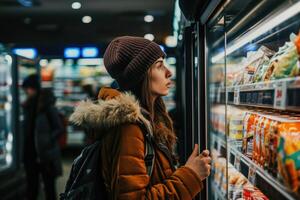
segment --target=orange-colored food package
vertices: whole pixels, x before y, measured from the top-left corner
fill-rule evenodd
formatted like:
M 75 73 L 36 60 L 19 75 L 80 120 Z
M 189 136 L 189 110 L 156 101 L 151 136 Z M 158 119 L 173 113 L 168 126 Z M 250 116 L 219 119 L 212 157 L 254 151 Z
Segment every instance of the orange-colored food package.
M 280 174 L 283 178 L 287 186 L 291 188 L 293 192 L 297 192 L 300 193 L 300 120 L 291 120 L 289 121 L 285 121 L 280 123 L 278 127 L 278 132 L 280 136 L 280 140 L 278 148 L 278 169 Z
M 270 124 L 269 135 L 269 153 L 268 168 L 269 172 L 274 176 L 277 176 L 277 149 L 279 141 L 278 130 L 278 124 L 279 122 L 275 120 L 272 120 Z
M 300 59 L 300 32 L 299 32 L 295 40 L 295 43 L 299 56 Z
M 253 148 L 253 154 L 252 159 L 257 163 L 259 163 L 260 159 L 261 149 L 261 131 L 264 121 L 265 118 L 262 116 L 260 115 L 257 117 L 255 131 L 254 131 Z
M 269 200 L 258 188 L 249 183 L 248 183 L 244 185 L 243 190 L 243 199 L 246 200 Z
M 260 164 L 265 168 L 267 168 L 267 161 L 269 157 L 269 150 L 270 136 L 269 132 L 270 130 L 270 126 L 271 120 L 267 118 L 265 118 L 263 126 L 261 132 L 261 147 Z

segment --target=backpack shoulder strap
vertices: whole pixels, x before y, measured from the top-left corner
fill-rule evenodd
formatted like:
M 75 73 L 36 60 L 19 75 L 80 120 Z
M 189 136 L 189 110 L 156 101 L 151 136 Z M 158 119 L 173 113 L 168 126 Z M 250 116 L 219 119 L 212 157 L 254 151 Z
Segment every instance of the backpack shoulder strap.
M 147 129 L 143 123 L 139 123 L 139 125 L 142 130 L 145 140 L 145 155 L 144 159 L 147 170 L 147 174 L 151 177 L 153 170 L 155 157 L 155 153 L 154 149 L 153 140 L 151 134 L 148 129 Z

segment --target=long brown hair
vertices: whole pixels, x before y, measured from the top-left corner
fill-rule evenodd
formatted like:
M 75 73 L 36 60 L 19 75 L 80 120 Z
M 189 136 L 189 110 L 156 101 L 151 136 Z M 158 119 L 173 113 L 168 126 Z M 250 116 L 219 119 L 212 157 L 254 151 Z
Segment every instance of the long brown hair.
M 175 145 L 177 139 L 173 129 L 173 123 L 166 109 L 166 107 L 162 97 L 157 97 L 153 103 L 151 93 L 151 73 L 152 67 L 150 67 L 143 80 L 136 87 L 131 90 L 137 98 L 144 109 L 149 112 L 150 119 L 153 125 L 154 138 L 156 142 L 161 142 L 167 145 L 168 149 L 172 152 L 174 152 Z

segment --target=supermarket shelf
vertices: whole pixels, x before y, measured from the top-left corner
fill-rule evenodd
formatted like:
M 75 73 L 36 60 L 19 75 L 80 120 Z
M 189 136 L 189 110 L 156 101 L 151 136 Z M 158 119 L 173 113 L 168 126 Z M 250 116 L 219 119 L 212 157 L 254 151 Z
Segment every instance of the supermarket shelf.
M 265 90 L 271 90 L 275 89 L 279 86 L 283 85 L 284 83 L 287 87 L 288 88 L 300 88 L 300 77 L 296 77 L 292 78 L 288 78 L 275 80 L 266 82 L 262 82 L 250 84 L 246 84 L 244 85 L 227 87 L 227 89 L 229 92 L 233 92 L 234 90 L 238 88 L 241 91 L 246 91 Z
M 258 187 L 266 196 L 271 197 L 273 197 L 269 199 L 280 200 L 286 199 L 291 200 L 295 200 L 300 198 L 293 194 L 292 194 L 290 190 L 281 183 L 275 178 L 268 173 L 268 171 L 266 171 L 259 166 L 249 158 L 236 149 L 234 148 L 228 148 L 228 154 L 229 159 L 228 159 L 231 164 L 236 167 L 236 160 L 240 160 L 239 166 L 241 166 L 236 169 L 238 170 L 246 177 L 248 177 L 248 175 L 250 168 L 255 171 L 255 183 L 254 185 Z M 220 137 L 215 134 L 213 134 L 213 141 L 217 142 L 219 146 L 223 146 L 225 148 L 226 143 L 224 139 Z M 235 158 L 238 157 L 238 159 Z
M 226 97 L 229 104 L 241 106 L 247 106 L 263 108 L 269 108 L 283 110 L 291 110 L 299 112 L 300 110 L 300 101 L 298 100 L 300 97 L 300 77 L 293 78 L 289 78 L 264 82 L 243 85 L 226 87 L 215 87 L 212 91 L 215 96 L 215 103 L 224 103 Z
M 255 180 L 256 178 L 256 184 L 262 191 L 265 195 L 269 196 L 271 195 L 276 196 L 276 198 L 283 199 L 293 199 L 297 200 L 297 197 L 292 194 L 287 187 L 286 187 L 272 176 L 267 171 L 263 169 L 255 163 L 249 158 L 244 155 L 239 151 L 233 148 L 232 147 L 229 151 L 231 155 L 237 156 L 240 157 L 241 166 L 240 171 L 241 173 L 245 173 L 245 171 L 249 171 L 250 168 L 252 168 L 256 171 L 256 175 Z M 267 186 L 268 183 L 272 188 L 276 189 L 271 191 L 264 188 L 268 187 Z M 261 182 L 260 184 L 259 180 L 263 180 L 262 184 Z M 231 161 L 236 159 L 232 158 L 234 159 L 230 159 Z M 246 177 L 249 176 L 247 172 Z M 242 168 L 244 167 L 245 169 Z

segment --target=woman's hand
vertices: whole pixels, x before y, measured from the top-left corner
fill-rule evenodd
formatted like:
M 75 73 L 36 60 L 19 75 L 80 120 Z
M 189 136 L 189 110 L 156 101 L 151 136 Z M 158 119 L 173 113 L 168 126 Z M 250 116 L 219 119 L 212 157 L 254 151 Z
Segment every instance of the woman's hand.
M 188 159 L 185 165 L 187 167 L 191 169 L 195 172 L 200 176 L 201 180 L 203 180 L 208 177 L 210 173 L 211 167 L 210 162 L 211 164 L 211 157 L 209 156 L 209 152 L 208 150 L 204 150 L 200 155 L 198 152 L 198 144 L 195 144 L 194 150 Z

